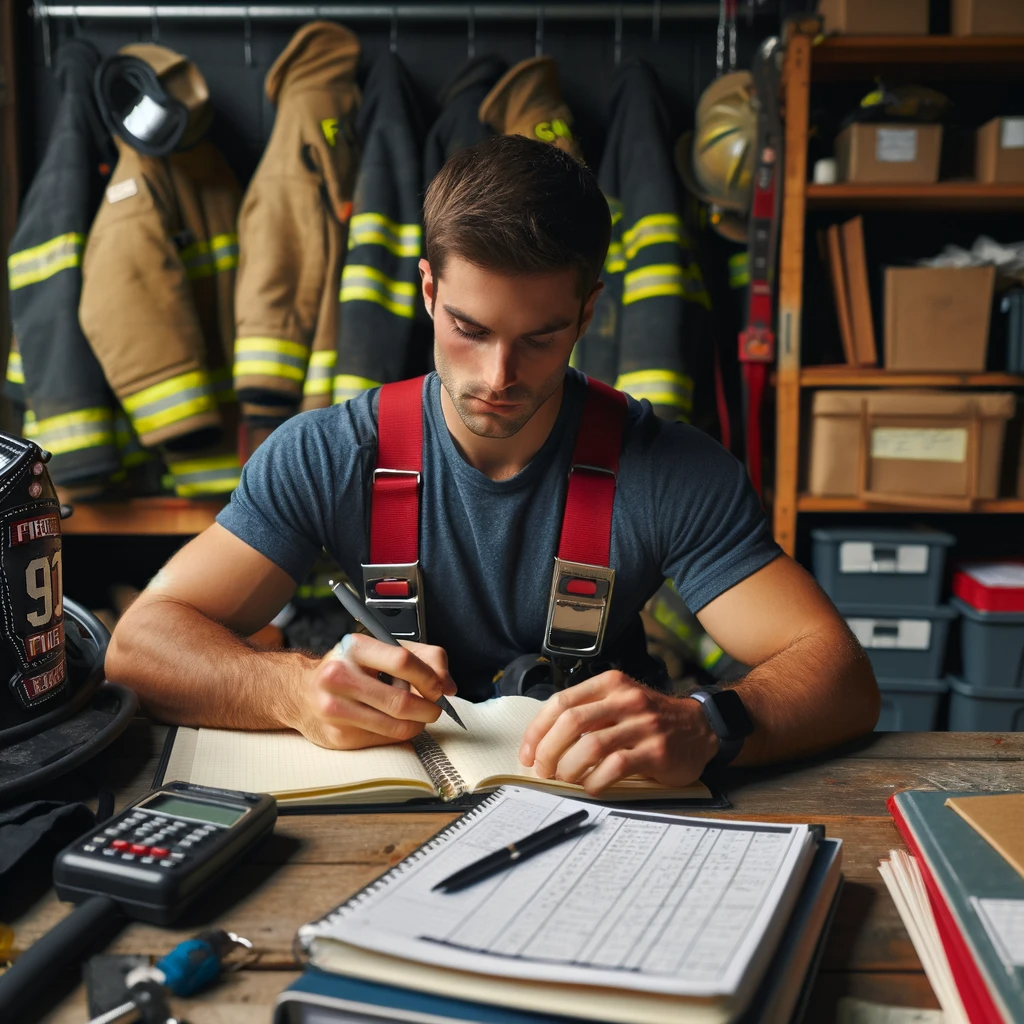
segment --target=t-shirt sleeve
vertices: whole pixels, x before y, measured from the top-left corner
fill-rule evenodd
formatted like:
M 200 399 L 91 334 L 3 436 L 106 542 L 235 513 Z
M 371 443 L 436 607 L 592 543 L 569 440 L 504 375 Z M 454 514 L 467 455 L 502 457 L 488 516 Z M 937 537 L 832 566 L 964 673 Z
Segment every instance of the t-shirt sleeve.
M 656 524 L 659 550 L 666 554 L 661 568 L 665 577 L 670 578 L 693 613 L 776 558 L 781 552 L 771 533 L 768 521 L 743 465 L 709 436 L 693 427 L 678 425 L 667 431 L 661 447 Z
M 228 505 L 216 516 L 219 524 L 272 561 L 300 584 L 325 546 L 326 523 L 320 489 L 330 478 L 315 413 L 294 416 L 277 429 L 259 447 L 243 467 L 240 481 Z

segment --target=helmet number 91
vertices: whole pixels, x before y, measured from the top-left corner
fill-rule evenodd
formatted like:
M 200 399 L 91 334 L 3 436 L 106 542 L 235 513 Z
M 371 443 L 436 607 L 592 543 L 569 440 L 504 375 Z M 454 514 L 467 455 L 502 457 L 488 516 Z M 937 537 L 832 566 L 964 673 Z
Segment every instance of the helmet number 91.
M 61 550 L 52 553 L 52 558 L 42 557 L 31 560 L 26 568 L 26 590 L 29 598 L 36 601 L 42 601 L 42 609 L 28 612 L 27 619 L 31 626 L 36 627 L 46 625 L 54 617 L 59 618 L 62 614 L 62 567 Z

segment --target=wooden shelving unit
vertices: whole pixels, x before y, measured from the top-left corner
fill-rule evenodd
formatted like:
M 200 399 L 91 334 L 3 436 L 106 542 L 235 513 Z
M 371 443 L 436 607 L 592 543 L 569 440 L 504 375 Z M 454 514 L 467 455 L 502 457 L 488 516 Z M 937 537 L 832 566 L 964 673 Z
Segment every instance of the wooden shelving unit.
M 889 81 L 923 76 L 941 67 L 941 78 L 1024 79 L 1024 37 L 831 37 L 815 42 L 809 34 L 795 32 L 787 43 L 783 80 L 783 106 L 786 134 L 778 280 L 778 328 L 779 350 L 776 377 L 776 474 L 772 507 L 775 539 L 791 555 L 796 547 L 798 513 L 914 511 L 904 506 L 870 504 L 854 498 L 823 498 L 799 493 L 801 438 L 801 395 L 806 389 L 856 387 L 978 387 L 1024 388 L 1024 377 L 1007 374 L 890 373 L 886 371 L 835 366 L 804 367 L 800 358 L 805 245 L 806 210 L 849 209 L 950 212 L 977 211 L 1024 212 L 1024 185 L 949 181 L 928 185 L 808 184 L 807 155 L 811 82 L 868 81 L 876 74 L 884 73 Z M 974 512 L 1024 514 L 1024 499 L 975 502 Z
M 75 502 L 73 514 L 61 523 L 62 534 L 69 535 L 147 535 L 190 536 L 198 534 L 212 524 L 218 511 L 223 507 L 225 502 L 166 497 L 132 499 L 119 502 Z

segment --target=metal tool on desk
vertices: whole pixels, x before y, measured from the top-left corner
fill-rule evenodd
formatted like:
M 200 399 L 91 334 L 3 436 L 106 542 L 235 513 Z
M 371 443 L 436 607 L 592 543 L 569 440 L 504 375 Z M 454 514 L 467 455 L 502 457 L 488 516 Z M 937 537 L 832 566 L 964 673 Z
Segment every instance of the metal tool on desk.
M 338 582 L 328 580 L 329 585 L 337 598 L 350 614 L 367 628 L 372 636 L 384 643 L 393 646 L 401 646 L 384 624 L 362 601 L 354 589 L 344 581 Z M 467 729 L 451 704 L 443 694 L 435 703 L 462 728 Z

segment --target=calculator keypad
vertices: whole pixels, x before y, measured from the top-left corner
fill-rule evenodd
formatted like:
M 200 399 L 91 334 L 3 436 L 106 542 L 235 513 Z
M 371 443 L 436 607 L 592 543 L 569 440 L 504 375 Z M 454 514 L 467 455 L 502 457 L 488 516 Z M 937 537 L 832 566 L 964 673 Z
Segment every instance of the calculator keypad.
M 87 839 L 81 847 L 82 851 L 120 860 L 170 868 L 183 862 L 195 853 L 201 853 L 206 841 L 218 831 L 220 826 L 198 822 L 192 822 L 136 811 Z

